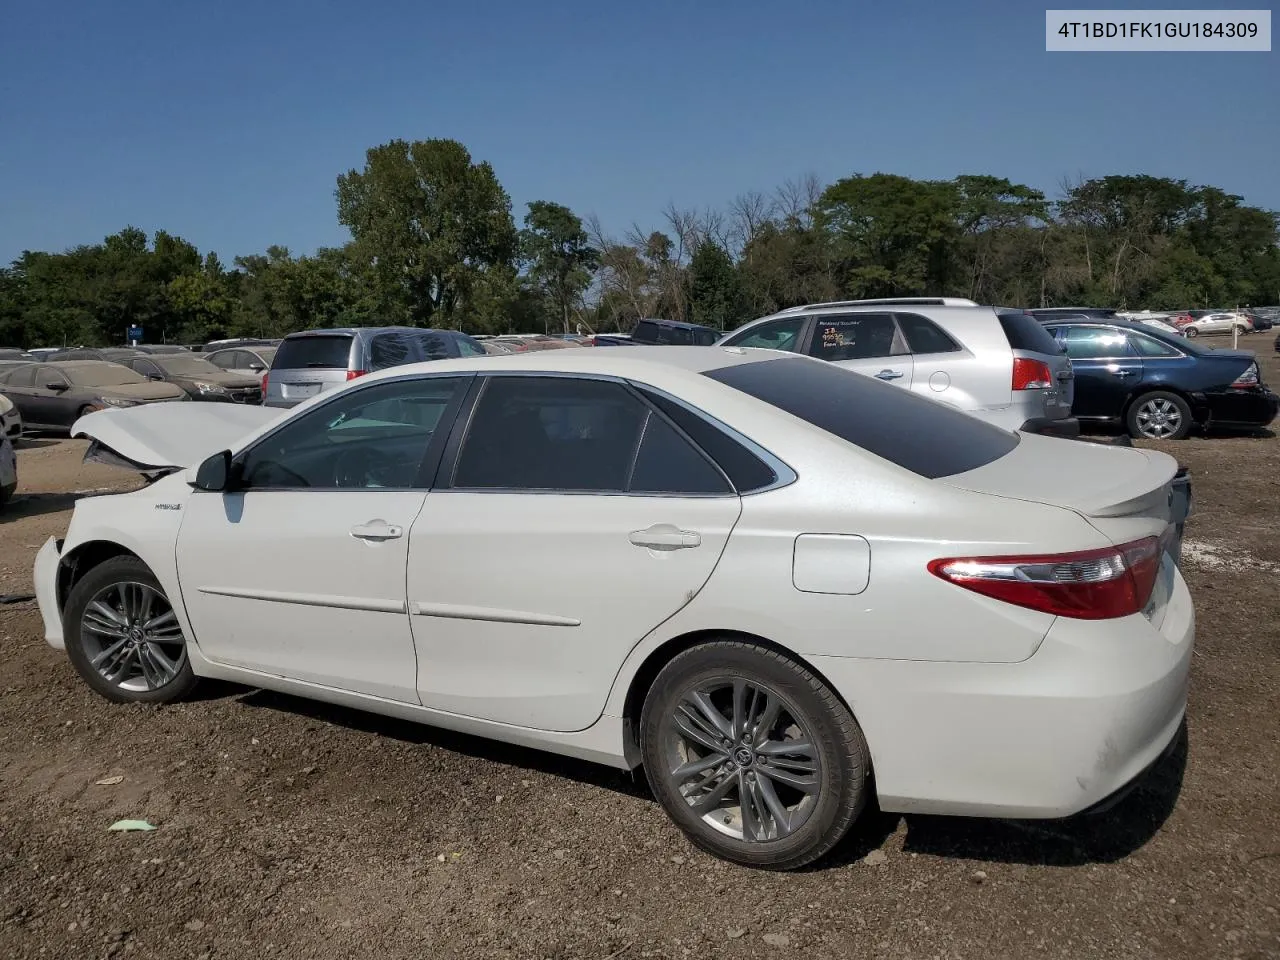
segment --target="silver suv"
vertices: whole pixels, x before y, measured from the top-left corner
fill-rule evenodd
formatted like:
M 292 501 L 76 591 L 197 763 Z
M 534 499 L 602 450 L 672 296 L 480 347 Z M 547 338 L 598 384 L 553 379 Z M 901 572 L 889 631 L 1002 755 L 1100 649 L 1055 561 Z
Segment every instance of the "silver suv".
M 353 327 L 306 331 L 290 334 L 279 343 L 264 384 L 264 406 L 291 407 L 317 394 L 328 391 L 369 372 L 410 363 L 471 356 L 485 356 L 486 352 L 478 341 L 459 331 L 404 327 Z
M 783 350 L 826 359 L 842 367 L 877 378 L 953 406 L 1006 429 L 1073 437 L 1079 433 L 1078 421 L 1071 415 L 1074 382 L 1070 361 L 1040 323 L 1022 310 L 997 308 L 958 298 L 904 298 L 831 302 L 790 308 L 744 325 L 719 341 L 721 345 Z

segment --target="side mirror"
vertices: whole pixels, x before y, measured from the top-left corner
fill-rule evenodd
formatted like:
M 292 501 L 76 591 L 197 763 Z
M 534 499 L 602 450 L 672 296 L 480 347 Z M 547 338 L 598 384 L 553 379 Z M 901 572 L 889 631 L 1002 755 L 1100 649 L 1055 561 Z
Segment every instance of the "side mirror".
M 57 392 L 63 392 L 70 388 L 67 383 L 60 381 L 51 381 L 44 384 L 45 388 Z
M 190 484 L 194 489 L 210 492 L 223 492 L 228 489 L 231 478 L 231 454 L 229 450 L 225 450 L 211 456 L 201 463 L 197 470 L 196 477 Z
M 156 375 L 148 375 L 146 380 L 153 381 L 162 381 L 163 377 Z
M 255 373 L 262 372 L 267 368 L 265 366 L 259 363 L 251 363 L 248 368 L 250 370 Z

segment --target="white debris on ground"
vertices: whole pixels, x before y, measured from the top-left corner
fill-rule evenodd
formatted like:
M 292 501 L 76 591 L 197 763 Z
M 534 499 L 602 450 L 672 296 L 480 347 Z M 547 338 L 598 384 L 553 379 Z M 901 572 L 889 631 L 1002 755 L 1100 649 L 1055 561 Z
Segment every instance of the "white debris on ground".
M 1208 570 L 1221 571 L 1246 569 L 1267 572 L 1280 572 L 1280 564 L 1262 560 L 1247 551 L 1205 541 L 1193 540 L 1183 540 L 1181 551 L 1181 561 L 1188 565 Z

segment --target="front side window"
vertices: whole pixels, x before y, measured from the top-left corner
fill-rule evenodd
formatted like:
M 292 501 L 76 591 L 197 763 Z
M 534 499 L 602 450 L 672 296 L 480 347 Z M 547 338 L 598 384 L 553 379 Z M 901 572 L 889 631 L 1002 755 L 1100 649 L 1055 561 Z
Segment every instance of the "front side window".
M 382 383 L 346 393 L 286 424 L 241 455 L 238 487 L 250 490 L 297 488 L 357 490 L 418 488 L 420 468 L 432 440 L 449 425 L 445 415 L 470 378 L 458 377 L 423 378 Z
M 724 341 L 725 346 L 733 346 L 770 349 L 796 352 L 806 324 L 806 317 L 797 317 L 761 324 L 739 334 L 735 334 Z
M 459 335 L 456 338 L 460 356 L 464 357 L 475 356 L 484 356 L 487 352 L 481 343 L 466 335 Z
M 810 356 L 829 361 L 837 361 L 885 357 L 908 352 L 904 344 L 900 343 L 893 317 L 889 314 L 864 313 L 833 316 L 821 316 L 816 319 L 814 332 L 809 349 Z
M 221 369 L 226 370 L 235 369 L 237 366 L 237 360 L 242 354 L 232 351 L 225 351 L 212 354 L 207 357 L 208 361 Z
M 454 488 L 645 494 L 658 493 L 714 494 L 730 492 L 724 475 L 663 418 L 620 383 L 574 378 L 520 376 L 490 378 L 479 398 L 457 460 L 452 483 Z
M 1127 358 L 1130 354 L 1125 333 L 1114 328 L 1106 327 L 1063 327 L 1062 342 L 1070 359 L 1116 359 Z
M 133 369 L 142 376 L 160 378 L 162 375 L 156 365 L 149 361 L 139 359 L 132 362 Z

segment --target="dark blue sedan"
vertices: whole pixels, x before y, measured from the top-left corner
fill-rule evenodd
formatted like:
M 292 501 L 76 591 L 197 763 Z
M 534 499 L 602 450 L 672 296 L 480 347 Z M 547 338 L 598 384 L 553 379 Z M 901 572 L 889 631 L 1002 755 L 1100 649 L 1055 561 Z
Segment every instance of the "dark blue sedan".
M 1196 425 L 1264 427 L 1280 413 L 1280 398 L 1264 385 L 1253 352 L 1210 348 L 1146 325 L 1114 321 L 1083 321 L 1046 323 L 1070 358 L 1076 378 L 1072 413 L 1081 420 L 1123 423 L 1131 436 L 1152 439 L 1182 439 Z

